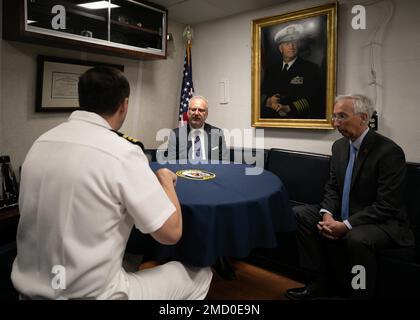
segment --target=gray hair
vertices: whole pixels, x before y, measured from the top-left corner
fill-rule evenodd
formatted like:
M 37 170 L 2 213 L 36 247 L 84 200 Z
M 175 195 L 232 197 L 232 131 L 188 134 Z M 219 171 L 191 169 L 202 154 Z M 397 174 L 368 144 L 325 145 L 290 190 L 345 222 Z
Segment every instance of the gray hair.
M 209 104 L 207 99 L 203 96 L 199 95 L 195 95 L 191 97 L 188 103 L 189 108 L 191 106 L 191 102 L 194 100 L 198 99 L 203 100 L 206 104 L 206 105 L 208 109 L 208 104 Z
M 374 113 L 374 109 L 372 100 L 368 97 L 364 95 L 360 94 L 347 94 L 343 95 L 339 95 L 336 97 L 334 102 L 336 103 L 339 101 L 346 99 L 351 99 L 353 102 L 354 113 L 364 113 L 368 115 L 368 119 L 370 119 Z

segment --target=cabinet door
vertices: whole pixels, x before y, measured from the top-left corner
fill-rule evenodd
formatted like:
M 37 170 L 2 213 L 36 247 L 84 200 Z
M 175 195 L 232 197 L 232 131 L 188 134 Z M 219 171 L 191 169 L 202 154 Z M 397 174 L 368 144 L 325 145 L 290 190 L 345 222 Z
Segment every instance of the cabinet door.
M 133 47 L 139 50 L 145 50 L 163 54 L 165 53 L 166 38 L 166 11 L 165 11 L 132 1 L 120 0 L 111 0 L 111 4 L 116 6 L 111 9 L 110 22 L 110 40 L 111 42 L 120 44 L 122 48 L 126 47 L 129 49 Z
M 26 14 L 25 25 L 26 31 L 62 37 L 80 41 L 103 43 L 103 41 L 109 42 L 109 36 L 108 32 L 109 26 L 109 3 L 102 0 L 102 6 L 94 9 L 86 5 L 90 5 L 89 1 L 65 0 L 26 0 Z
M 102 1 L 92 0 L 4 0 L 3 15 L 3 38 L 7 40 L 21 41 L 52 46 L 60 46 L 71 49 L 79 48 L 97 52 L 137 58 L 156 59 L 166 59 L 167 10 L 161 7 L 132 0 L 108 0 Z

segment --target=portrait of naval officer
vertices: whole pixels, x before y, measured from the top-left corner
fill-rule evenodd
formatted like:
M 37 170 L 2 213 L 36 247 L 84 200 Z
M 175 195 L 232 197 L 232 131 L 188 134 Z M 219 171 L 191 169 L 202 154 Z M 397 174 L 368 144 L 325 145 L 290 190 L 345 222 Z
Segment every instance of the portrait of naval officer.
M 321 119 L 325 118 L 325 85 L 320 68 L 317 64 L 301 57 L 300 52 L 304 39 L 304 28 L 301 24 L 293 23 L 279 30 L 275 35 L 273 39 L 278 52 L 276 61 L 265 68 L 262 79 L 261 94 L 261 118 L 283 118 L 312 119 Z

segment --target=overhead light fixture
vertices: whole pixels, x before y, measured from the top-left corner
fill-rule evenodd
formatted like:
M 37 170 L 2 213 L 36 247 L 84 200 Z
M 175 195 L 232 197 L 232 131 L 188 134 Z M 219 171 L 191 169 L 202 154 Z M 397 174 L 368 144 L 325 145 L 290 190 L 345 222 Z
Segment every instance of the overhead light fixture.
M 110 9 L 115 8 L 120 6 L 113 4 L 107 1 L 95 1 L 97 2 L 92 2 L 79 4 L 76 6 L 79 6 L 85 8 L 94 10 L 112 8 Z

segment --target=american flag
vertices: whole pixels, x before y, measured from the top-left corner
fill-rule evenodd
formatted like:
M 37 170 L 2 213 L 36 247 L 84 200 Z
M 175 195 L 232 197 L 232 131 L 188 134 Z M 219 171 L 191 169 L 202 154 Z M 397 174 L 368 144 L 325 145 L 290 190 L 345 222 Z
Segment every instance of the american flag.
M 179 118 L 179 126 L 181 126 L 188 122 L 188 103 L 194 92 L 192 77 L 192 71 L 191 48 L 191 43 L 189 40 L 186 45 L 186 50 L 184 59 L 183 80 L 182 84 L 180 101 Z

